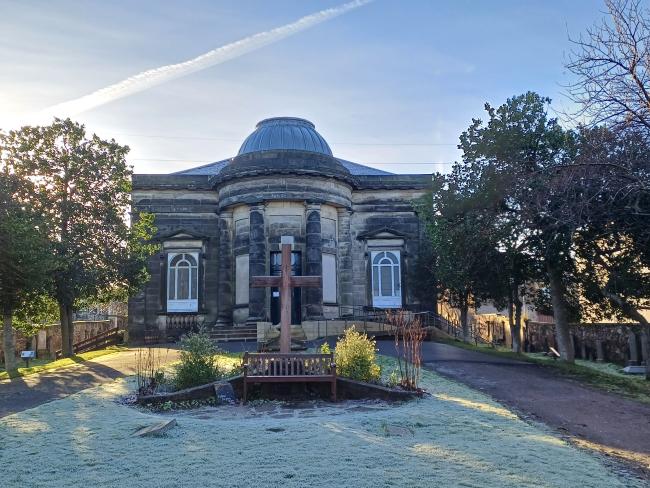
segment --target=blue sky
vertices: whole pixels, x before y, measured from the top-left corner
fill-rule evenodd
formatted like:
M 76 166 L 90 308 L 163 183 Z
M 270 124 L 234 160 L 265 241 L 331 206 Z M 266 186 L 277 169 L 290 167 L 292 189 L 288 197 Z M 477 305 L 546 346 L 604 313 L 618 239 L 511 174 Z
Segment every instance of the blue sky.
M 447 169 L 459 156 L 456 146 L 460 132 L 481 114 L 484 102 L 500 104 L 509 96 L 532 90 L 553 98 L 556 108 L 567 108 L 562 86 L 571 80 L 563 65 L 570 46 L 568 35 L 577 35 L 602 17 L 603 5 L 600 0 L 494 1 L 445 0 L 379 0 L 283 40 L 227 62 L 110 103 L 75 117 L 103 137 L 113 137 L 131 147 L 129 159 L 138 173 L 166 173 L 231 157 L 259 119 L 278 115 L 302 116 L 314 122 L 337 156 L 398 173 L 423 173 Z M 82 96 L 144 70 L 179 62 L 247 36 L 292 22 L 305 15 L 344 3 L 344 1 L 248 0 L 163 2 L 159 1 L 0 1 L 0 127 L 9 128 L 26 114 Z

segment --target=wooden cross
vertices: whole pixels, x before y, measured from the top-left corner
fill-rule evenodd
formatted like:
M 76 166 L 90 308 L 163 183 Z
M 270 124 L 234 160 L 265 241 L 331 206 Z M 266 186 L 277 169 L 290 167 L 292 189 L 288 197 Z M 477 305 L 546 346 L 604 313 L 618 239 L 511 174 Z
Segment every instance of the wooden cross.
M 293 237 L 281 236 L 281 272 L 280 276 L 255 276 L 251 278 L 251 287 L 279 287 L 280 291 L 281 316 L 280 325 L 280 353 L 291 353 L 291 289 L 298 287 L 321 287 L 321 276 L 292 276 L 291 271 L 291 252 L 293 241 Z

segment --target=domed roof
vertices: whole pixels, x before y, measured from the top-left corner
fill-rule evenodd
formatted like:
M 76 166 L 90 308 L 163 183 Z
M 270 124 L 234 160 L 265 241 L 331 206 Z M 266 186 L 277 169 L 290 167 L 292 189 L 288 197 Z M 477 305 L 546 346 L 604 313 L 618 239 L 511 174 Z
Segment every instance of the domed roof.
M 293 117 L 276 117 L 260 121 L 256 126 L 256 130 L 248 136 L 242 145 L 238 153 L 239 155 L 268 150 L 294 150 L 318 153 L 333 156 L 331 149 L 323 137 L 316 131 L 313 123 L 305 119 Z

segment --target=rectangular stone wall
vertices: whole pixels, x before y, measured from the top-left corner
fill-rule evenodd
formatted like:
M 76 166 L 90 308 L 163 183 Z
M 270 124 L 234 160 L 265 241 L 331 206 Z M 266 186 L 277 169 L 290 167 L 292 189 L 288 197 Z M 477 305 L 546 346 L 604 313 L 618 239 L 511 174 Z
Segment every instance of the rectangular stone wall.
M 218 308 L 218 233 L 217 198 L 215 193 L 201 188 L 195 189 L 179 188 L 177 189 L 136 189 L 133 193 L 133 214 L 140 212 L 150 212 L 155 214 L 156 238 L 160 241 L 177 232 L 185 232 L 193 239 L 202 241 L 204 251 L 200 257 L 202 270 L 199 274 L 202 293 L 199 301 L 201 322 L 207 324 L 216 323 Z M 155 331 L 166 326 L 165 307 L 166 292 L 163 288 L 166 276 L 166 257 L 162 250 L 150 258 L 148 268 L 151 277 L 144 289 L 129 301 L 129 338 L 135 342 L 143 342 L 148 331 Z
M 570 329 L 576 358 L 613 362 L 621 365 L 632 364 L 639 364 L 648 357 L 648 351 L 643 351 L 641 338 L 642 332 L 640 326 L 633 324 L 605 323 L 601 324 L 571 324 Z M 527 352 L 547 352 L 551 346 L 557 349 L 555 335 L 555 324 L 527 321 L 524 327 L 524 347 Z
M 20 357 L 20 352 L 24 350 L 30 350 L 37 351 L 38 357 L 43 358 L 54 358 L 55 351 L 60 350 L 62 344 L 60 324 L 54 324 L 40 330 L 35 336 L 29 337 L 25 336 L 21 331 L 14 330 L 15 338 L 15 345 L 16 357 Z M 74 327 L 73 344 L 90 338 L 115 327 L 115 320 L 101 320 L 97 321 L 74 321 Z M 0 341 L 0 357 L 4 357 L 4 350 L 2 341 Z
M 401 250 L 402 298 L 404 307 L 413 306 L 416 302 L 409 284 L 408 277 L 418 252 L 422 233 L 421 224 L 410 203 L 424 193 L 422 191 L 406 190 L 375 190 L 356 192 L 352 195 L 354 203 L 351 220 L 352 270 L 352 285 L 353 307 L 371 306 L 369 250 L 367 242 L 377 236 L 389 247 L 392 241 L 396 249 Z

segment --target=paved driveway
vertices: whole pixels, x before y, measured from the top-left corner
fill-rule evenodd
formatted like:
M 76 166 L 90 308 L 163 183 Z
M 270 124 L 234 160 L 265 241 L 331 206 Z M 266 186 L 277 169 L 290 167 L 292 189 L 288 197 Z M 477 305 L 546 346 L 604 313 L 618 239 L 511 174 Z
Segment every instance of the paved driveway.
M 103 356 L 67 367 L 35 374 L 24 377 L 0 381 L 0 418 L 54 400 L 65 397 L 73 393 L 125 376 L 135 374 L 137 348 Z M 162 347 L 161 352 L 161 359 L 163 363 L 175 360 L 178 356 L 178 351 Z

